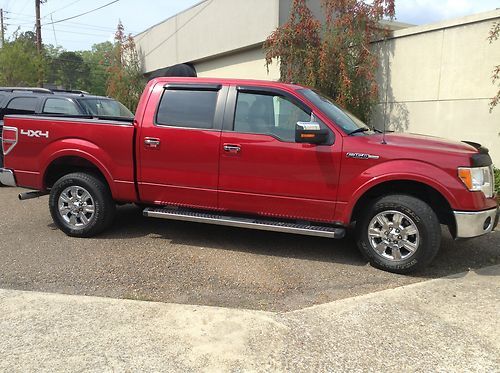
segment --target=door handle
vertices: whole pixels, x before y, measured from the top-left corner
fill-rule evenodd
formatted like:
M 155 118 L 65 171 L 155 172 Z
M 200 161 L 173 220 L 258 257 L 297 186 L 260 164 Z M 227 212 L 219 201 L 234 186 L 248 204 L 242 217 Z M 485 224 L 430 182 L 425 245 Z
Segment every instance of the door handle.
M 226 152 L 235 153 L 239 153 L 241 151 L 241 147 L 239 145 L 235 145 L 225 144 L 223 147 L 224 151 Z
M 153 138 L 147 137 L 144 139 L 144 143 L 147 147 L 154 148 L 158 148 L 160 145 L 160 139 L 156 138 Z

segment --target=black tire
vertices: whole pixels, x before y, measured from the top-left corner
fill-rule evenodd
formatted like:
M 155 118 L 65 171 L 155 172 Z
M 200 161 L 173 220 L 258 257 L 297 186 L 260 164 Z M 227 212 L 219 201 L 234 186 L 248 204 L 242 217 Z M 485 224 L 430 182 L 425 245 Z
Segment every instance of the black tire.
M 108 185 L 100 178 L 92 174 L 79 172 L 66 175 L 60 178 L 53 186 L 50 191 L 49 206 L 52 218 L 57 227 L 70 237 L 92 237 L 100 233 L 109 227 L 113 223 L 116 211 L 116 205 L 112 198 Z M 71 187 L 76 187 L 80 190 L 84 190 L 88 192 L 91 198 L 93 209 L 93 213 L 87 224 L 80 226 L 76 226 L 65 220 L 62 213 L 59 210 L 59 201 L 61 194 Z M 75 214 L 70 212 L 69 215 Z
M 377 200 L 369 206 L 356 225 L 356 238 L 359 249 L 374 267 L 387 271 L 400 274 L 407 274 L 418 270 L 428 265 L 434 258 L 439 251 L 441 239 L 441 229 L 439 220 L 431 207 L 420 199 L 406 195 L 388 195 Z M 398 212 L 392 215 L 392 219 L 403 216 L 403 223 L 397 224 L 390 220 L 391 212 Z M 383 222 L 389 222 L 387 230 L 375 219 L 382 214 Z M 395 226 L 407 225 L 404 233 L 399 233 L 402 229 L 396 230 Z M 417 228 L 417 233 L 413 235 L 406 235 L 406 232 L 413 232 L 412 226 Z M 407 250 L 405 243 L 417 248 L 413 251 Z M 397 248 L 389 246 L 383 251 L 387 241 Z M 379 247 L 379 253 L 374 247 L 378 242 Z M 370 231 L 371 237 L 369 233 L 370 227 L 376 231 Z M 381 237 L 376 236 L 380 231 Z M 400 249 L 396 247 L 403 245 Z

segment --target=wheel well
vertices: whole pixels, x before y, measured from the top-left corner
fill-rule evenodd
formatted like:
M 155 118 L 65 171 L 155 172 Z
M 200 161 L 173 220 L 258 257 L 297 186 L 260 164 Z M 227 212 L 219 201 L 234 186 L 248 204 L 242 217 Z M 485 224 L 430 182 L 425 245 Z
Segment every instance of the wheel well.
M 353 210 L 351 218 L 351 222 L 355 222 L 362 213 L 364 208 L 369 204 L 381 197 L 391 194 L 403 194 L 412 196 L 426 202 L 434 211 L 439 219 L 440 223 L 448 226 L 452 235 L 456 234 L 456 224 L 451 206 L 443 195 L 435 189 L 423 183 L 412 181 L 390 181 L 378 185 L 367 191 L 357 202 Z
M 50 164 L 45 173 L 44 178 L 44 184 L 45 188 L 51 188 L 55 182 L 65 175 L 76 172 L 87 172 L 99 177 L 107 184 L 106 179 L 98 167 L 91 162 L 83 158 L 74 156 L 66 156 L 57 159 Z

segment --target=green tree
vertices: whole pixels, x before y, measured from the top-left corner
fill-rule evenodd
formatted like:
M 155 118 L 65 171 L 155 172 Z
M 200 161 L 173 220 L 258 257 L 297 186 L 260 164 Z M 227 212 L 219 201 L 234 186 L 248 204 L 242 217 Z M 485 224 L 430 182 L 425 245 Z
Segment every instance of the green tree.
M 294 0 L 289 21 L 275 31 L 267 40 L 264 46 L 266 50 L 266 58 L 268 65 L 276 60 L 280 63 L 282 75 L 281 81 L 292 82 L 311 86 L 332 97 L 341 105 L 348 109 L 365 121 L 369 119 L 373 105 L 378 100 L 378 88 L 375 77 L 378 66 L 378 57 L 371 49 L 371 42 L 388 32 L 381 27 L 380 21 L 385 18 L 391 19 L 395 16 L 394 0 L 374 0 L 368 3 L 362 0 L 322 0 L 322 6 L 326 19 L 323 30 L 308 8 L 306 0 Z
M 125 34 L 123 25 L 120 20 L 115 35 L 115 42 L 109 59 L 107 87 L 107 94 L 121 102 L 132 111 L 135 111 L 141 94 L 144 88 L 145 83 L 141 69 L 140 59 L 136 49 L 133 37 Z
M 7 40 L 0 52 L 0 85 L 7 86 L 37 86 L 39 67 L 44 65 L 44 60 L 37 53 L 35 41 L 35 36 L 33 32 L 25 32 L 21 33 L 15 32 L 11 40 Z
M 500 65 L 494 67 L 492 78 L 492 83 L 497 85 L 499 89 L 496 95 L 491 99 L 490 104 L 490 112 L 492 112 L 495 107 L 500 103 Z M 491 30 L 490 29 L 490 34 L 488 38 L 490 44 L 497 40 L 500 36 L 500 22 L 495 22 Z
M 103 96 L 107 94 L 107 83 L 109 76 L 107 69 L 109 65 L 109 60 L 113 50 L 113 45 L 110 41 L 105 42 L 93 45 L 91 50 L 81 51 L 80 54 L 89 69 L 88 79 L 86 80 L 85 85 L 81 88 L 93 94 Z
M 88 86 L 87 82 L 89 75 L 89 68 L 79 53 L 64 51 L 51 60 L 51 76 L 56 84 L 64 86 L 67 89 L 80 89 L 85 86 Z

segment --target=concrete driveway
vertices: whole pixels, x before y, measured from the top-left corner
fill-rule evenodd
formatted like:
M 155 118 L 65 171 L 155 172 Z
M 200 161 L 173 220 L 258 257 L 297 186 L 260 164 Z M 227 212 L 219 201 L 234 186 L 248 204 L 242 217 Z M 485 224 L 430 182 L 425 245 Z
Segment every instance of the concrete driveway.
M 140 371 L 163 372 L 400 372 L 499 372 L 500 363 L 500 265 L 457 276 L 434 280 L 337 301 L 292 312 L 278 313 L 228 308 L 184 305 L 4 290 L 0 290 L 0 372 L 61 372 L 72 371 L 127 372 Z

